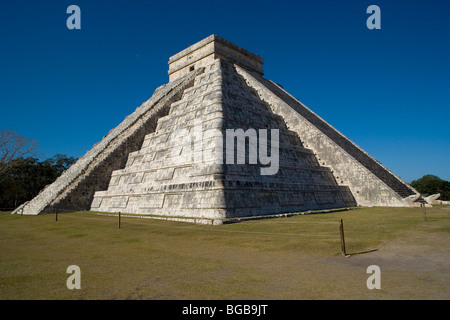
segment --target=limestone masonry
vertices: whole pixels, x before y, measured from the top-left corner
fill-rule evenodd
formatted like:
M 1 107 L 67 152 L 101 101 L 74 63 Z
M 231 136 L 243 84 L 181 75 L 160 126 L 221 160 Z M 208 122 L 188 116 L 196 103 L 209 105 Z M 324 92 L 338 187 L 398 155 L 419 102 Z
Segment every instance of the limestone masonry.
M 157 88 L 152 97 L 138 108 L 50 185 L 40 192 L 38 196 L 16 209 L 13 213 L 31 214 L 48 213 L 58 210 L 89 210 L 101 212 L 123 213 L 191 222 L 220 224 L 234 218 L 356 206 L 417 206 L 424 201 L 419 193 L 275 83 L 263 77 L 262 58 L 214 34 L 169 58 L 169 83 Z M 226 138 L 230 132 L 246 134 L 230 139 Z M 271 165 L 274 174 L 260 174 Z M 264 139 L 267 132 L 267 145 L 261 143 Z M 273 162 L 268 163 L 269 153 Z

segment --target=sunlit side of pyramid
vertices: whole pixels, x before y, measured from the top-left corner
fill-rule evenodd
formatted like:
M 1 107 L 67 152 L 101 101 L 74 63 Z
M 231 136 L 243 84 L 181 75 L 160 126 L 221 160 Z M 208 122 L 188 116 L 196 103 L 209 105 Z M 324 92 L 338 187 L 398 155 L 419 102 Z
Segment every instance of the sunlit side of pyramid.
M 263 77 L 263 59 L 217 36 L 212 35 L 171 57 L 169 61 L 169 83 L 158 88 L 150 99 L 141 106 L 52 184 L 46 188 L 35 198 L 17 209 L 26 215 L 50 212 L 56 208 L 77 210 L 86 209 L 103 212 L 117 212 L 203 223 L 221 223 L 235 218 L 355 206 L 414 206 L 421 197 L 419 193 L 400 179 L 279 86 Z

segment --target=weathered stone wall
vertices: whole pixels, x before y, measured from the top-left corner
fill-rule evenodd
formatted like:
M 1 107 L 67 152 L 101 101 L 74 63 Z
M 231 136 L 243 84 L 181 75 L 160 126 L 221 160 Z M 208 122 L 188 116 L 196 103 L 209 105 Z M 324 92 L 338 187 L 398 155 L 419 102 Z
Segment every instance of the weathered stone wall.
M 263 73 L 263 59 L 260 57 L 216 35 L 212 35 L 185 49 L 169 58 L 169 80 L 172 81 L 184 76 L 195 69 L 209 65 L 219 58 L 233 62 L 262 75 Z
M 222 166 L 215 163 L 213 155 L 215 148 L 215 136 L 203 139 L 200 150 L 194 150 L 190 140 L 185 137 L 194 137 L 196 119 L 200 119 L 203 129 L 221 128 L 222 113 L 221 108 L 221 76 L 218 61 L 205 68 L 205 73 L 198 74 L 192 87 L 185 90 L 182 99 L 171 104 L 169 114 L 159 119 L 155 133 L 147 134 L 140 150 L 130 154 L 126 167 L 113 172 L 108 190 L 96 192 L 91 210 L 106 212 L 116 212 L 169 217 L 173 219 L 184 217 L 196 222 L 206 219 L 211 222 L 215 220 L 219 221 L 225 217 L 225 206 L 223 192 L 223 184 L 218 175 L 223 171 Z M 195 152 L 199 152 L 203 155 L 201 163 L 194 162 Z M 180 162 L 178 158 L 180 154 L 187 156 Z

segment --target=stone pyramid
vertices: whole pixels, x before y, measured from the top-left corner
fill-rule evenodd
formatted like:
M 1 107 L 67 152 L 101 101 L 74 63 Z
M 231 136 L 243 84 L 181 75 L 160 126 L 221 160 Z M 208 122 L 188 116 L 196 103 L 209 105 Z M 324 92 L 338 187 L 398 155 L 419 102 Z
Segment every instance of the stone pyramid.
M 159 218 L 216 224 L 243 217 L 357 206 L 416 206 L 421 195 L 287 92 L 279 85 L 263 77 L 262 58 L 241 48 L 218 36 L 212 35 L 169 58 L 169 83 L 158 88 L 150 99 L 139 107 L 56 180 L 33 199 L 16 209 L 14 213 L 33 214 L 63 210 L 88 210 L 103 212 L 119 212 Z

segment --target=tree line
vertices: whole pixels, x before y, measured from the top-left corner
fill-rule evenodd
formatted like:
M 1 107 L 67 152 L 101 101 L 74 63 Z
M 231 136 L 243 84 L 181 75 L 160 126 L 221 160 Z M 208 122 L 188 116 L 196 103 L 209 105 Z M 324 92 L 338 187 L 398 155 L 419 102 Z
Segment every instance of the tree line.
M 427 197 L 427 196 L 440 193 L 441 195 L 440 200 L 450 200 L 450 182 L 442 179 L 434 175 L 425 175 L 421 178 L 411 182 L 411 186 L 421 193 L 423 196 Z
M 78 159 L 62 154 L 57 154 L 50 158 L 40 161 L 36 156 L 38 145 L 37 141 L 19 135 L 16 131 L 8 130 L 0 130 L 0 210 L 9 210 L 17 208 L 21 204 L 30 200 L 34 197 L 47 185 L 52 183 L 62 172 L 70 167 Z
M 4 170 L 0 175 L 0 210 L 8 211 L 16 208 L 21 204 L 32 199 L 47 185 L 55 181 L 58 176 L 65 170 L 69 168 L 77 159 L 62 154 L 58 154 L 43 161 L 33 157 L 19 158 L 12 160 L 8 163 L 8 168 Z

